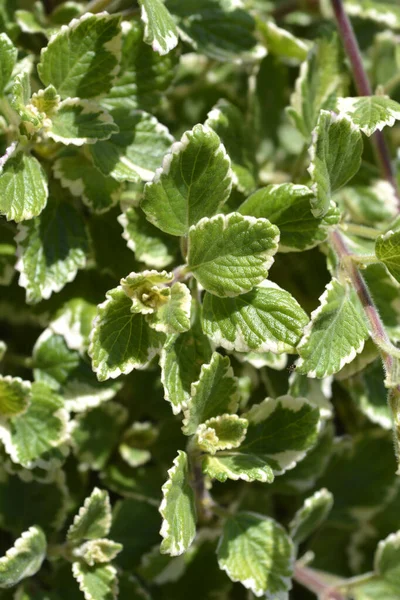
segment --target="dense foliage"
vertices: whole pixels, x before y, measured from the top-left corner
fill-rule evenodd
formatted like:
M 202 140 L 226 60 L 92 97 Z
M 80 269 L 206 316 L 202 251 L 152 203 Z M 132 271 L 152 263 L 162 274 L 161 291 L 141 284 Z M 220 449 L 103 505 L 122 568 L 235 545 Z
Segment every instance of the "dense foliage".
M 397 600 L 400 596 L 400 481 L 396 473 L 400 442 L 400 199 L 396 165 L 400 157 L 400 9 L 398 0 L 343 0 L 304 0 L 91 0 L 0 0 L 0 557 L 0 600 L 248 600 L 259 596 L 274 600 Z

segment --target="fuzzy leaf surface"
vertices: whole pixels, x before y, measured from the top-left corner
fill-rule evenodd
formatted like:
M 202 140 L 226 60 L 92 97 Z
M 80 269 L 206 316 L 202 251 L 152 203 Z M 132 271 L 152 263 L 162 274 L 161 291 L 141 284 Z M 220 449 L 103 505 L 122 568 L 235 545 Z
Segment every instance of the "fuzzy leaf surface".
M 369 137 L 377 130 L 381 131 L 386 126 L 392 127 L 396 121 L 400 120 L 400 104 L 386 96 L 366 96 L 364 97 L 357 97 L 339 98 L 337 101 L 337 107 L 340 113 L 344 113 L 353 124 Z
M 25 531 L 15 542 L 13 547 L 0 559 L 0 588 L 9 588 L 14 586 L 20 581 L 35 574 L 39 570 L 46 555 L 46 538 L 42 530 L 38 527 L 32 526 L 29 530 Z

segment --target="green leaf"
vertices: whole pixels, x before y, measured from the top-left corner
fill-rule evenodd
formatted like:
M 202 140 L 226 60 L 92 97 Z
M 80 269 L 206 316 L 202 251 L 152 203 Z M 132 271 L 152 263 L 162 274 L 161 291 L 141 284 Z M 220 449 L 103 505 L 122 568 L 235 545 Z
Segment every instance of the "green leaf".
M 346 0 L 345 4 L 347 12 L 351 15 L 365 19 L 369 19 L 385 26 L 397 29 L 400 27 L 400 9 L 396 0 Z
M 190 546 L 196 534 L 196 511 L 194 493 L 189 480 L 189 472 L 188 459 L 185 452 L 179 451 L 177 457 L 168 473 L 168 479 L 162 488 L 163 495 L 163 499 L 159 509 L 163 519 L 163 521 L 160 533 L 163 539 L 161 545 L 160 551 L 171 556 L 177 556 L 185 552 Z
M 14 235 L 15 231 L 13 227 L 8 224 L 4 219 L 0 219 L 0 240 L 1 238 L 0 247 L 0 285 L 9 285 L 13 279 L 15 272 L 14 268 L 16 260 L 16 245 L 14 239 Z
M 108 92 L 112 86 L 118 67 L 121 50 L 121 34 L 119 17 L 109 15 L 105 12 L 97 15 L 87 13 L 78 19 L 73 19 L 67 27 L 62 27 L 51 39 L 47 47 L 42 50 L 41 59 L 38 65 L 38 72 L 41 79 L 46 86 L 52 84 L 63 99 L 68 98 L 92 98 Z
M 94 212 L 99 214 L 105 212 L 117 203 L 121 192 L 121 185 L 111 177 L 105 176 L 97 170 L 87 158 L 82 154 L 75 154 L 77 155 L 63 157 L 59 159 L 54 163 L 53 168 L 54 175 L 60 182 L 63 187 L 68 189 L 71 194 L 82 199 L 85 204 Z
M 351 216 L 354 221 L 361 224 L 376 226 L 377 223 L 381 223 L 385 221 L 391 221 L 397 216 L 397 200 L 394 188 L 387 180 L 377 179 L 372 181 L 370 185 L 366 185 L 346 186 L 336 194 L 335 201 L 340 203 Z
M 218 215 L 210 219 L 205 218 L 190 228 L 188 240 L 188 268 L 199 282 L 206 290 L 220 297 L 229 296 L 236 296 L 250 291 L 267 278 L 269 269 L 273 263 L 273 255 L 277 252 L 279 237 L 279 230 L 266 219 L 256 219 L 252 217 L 245 217 L 236 212 L 228 215 Z
M 400 120 L 400 104 L 386 96 L 366 96 L 364 97 L 353 97 L 339 98 L 337 101 L 337 107 L 340 113 L 344 113 L 354 126 L 362 131 L 369 137 L 377 130 L 381 131 L 386 126 L 392 127 L 396 121 Z
M 19 285 L 26 289 L 26 301 L 32 305 L 43 299 L 48 299 L 53 292 L 59 292 L 68 282 L 73 281 L 77 274 L 78 270 L 85 267 L 89 248 L 89 242 L 84 222 L 81 214 L 67 201 L 59 197 L 55 190 L 51 195 L 47 206 L 40 216 L 20 225 L 16 236 L 18 261 L 15 268 L 20 272 Z
M 82 298 L 73 298 L 65 303 L 56 313 L 52 319 L 50 325 L 51 330 L 56 334 L 64 337 L 66 344 L 72 350 L 77 350 L 82 353 L 86 351 L 89 343 L 89 337 L 92 327 L 92 323 L 97 311 L 96 305 Z
M 85 501 L 84 504 L 80 509 L 67 533 L 67 539 L 70 543 L 75 545 L 85 540 L 93 540 L 99 538 L 106 537 L 109 533 L 111 525 L 111 507 L 108 493 L 95 487 L 92 493 Z
M 223 482 L 228 479 L 249 481 L 259 481 L 271 483 L 275 476 L 293 468 L 297 463 L 303 459 L 307 452 L 316 442 L 320 425 L 318 408 L 311 404 L 304 398 L 294 398 L 290 396 L 282 396 L 275 400 L 268 398 L 261 403 L 252 407 L 249 412 L 242 415 L 249 423 L 245 440 L 237 450 L 224 451 L 211 456 L 204 456 L 203 461 L 203 471 L 211 477 Z
M 165 271 L 159 272 L 155 270 L 146 270 L 139 273 L 133 272 L 125 278 L 121 279 L 121 287 L 124 292 L 132 301 L 131 312 L 133 313 L 150 314 L 154 313 L 170 299 L 170 288 L 166 285 L 173 280 L 173 274 Z
M 191 396 L 184 408 L 183 432 L 187 435 L 191 435 L 196 433 L 198 426 L 213 417 L 227 413 L 235 413 L 238 407 L 240 396 L 237 378 L 234 375 L 230 363 L 229 357 L 224 357 L 217 353 L 213 353 L 210 363 L 202 366 L 199 380 L 192 384 L 191 389 Z
M 238 209 L 241 214 L 261 218 L 265 218 L 278 227 L 280 232 L 280 241 L 279 250 L 284 252 L 295 251 L 303 251 L 311 248 L 326 240 L 329 230 L 339 221 L 339 211 L 335 208 L 331 207 L 323 218 L 318 219 L 313 216 L 310 210 L 310 202 L 316 202 L 313 193 L 307 186 L 288 183 L 284 184 L 273 184 L 259 190 L 250 196 Z
M 154 330 L 168 334 L 181 333 L 190 330 L 190 317 L 192 297 L 188 288 L 184 283 L 176 282 L 170 287 L 170 295 L 168 301 L 161 305 L 157 311 L 146 317 L 147 322 Z
M 177 247 L 174 243 L 175 240 L 162 232 L 157 228 L 148 222 L 141 210 L 130 207 L 118 219 L 124 230 L 123 236 L 126 241 L 128 246 L 135 254 L 136 259 L 144 263 L 148 266 L 158 269 L 162 269 L 169 265 L 174 259 L 177 252 Z
M 0 95 L 2 95 L 6 86 L 9 81 L 15 65 L 16 64 L 18 51 L 17 50 L 6 33 L 1 33 L 0 36 Z
M 46 205 L 48 194 L 47 179 L 44 170 L 36 158 L 23 152 L 18 152 L 7 160 L 0 174 L 0 213 L 6 216 L 7 220 L 12 220 L 19 222 L 32 218 L 40 214 Z
M 217 551 L 219 567 L 224 570 L 232 581 L 242 583 L 245 588 L 249 589 L 258 597 L 265 595 L 271 599 L 280 597 L 291 589 L 291 578 L 293 570 L 294 556 L 294 546 L 282 526 L 272 519 L 250 512 L 241 512 L 226 521 Z
M 340 371 L 343 366 L 351 362 L 362 350 L 369 334 L 364 315 L 354 290 L 342 284 L 335 277 L 326 287 L 325 291 L 320 298 L 320 306 L 311 314 L 311 320 L 304 330 L 303 336 L 297 348 L 300 358 L 297 364 L 297 371 L 312 377 L 322 378 Z
M 44 384 L 35 381 L 31 388 L 31 398 L 29 406 L 23 414 L 14 416 L 6 422 L 2 423 L 0 430 L 0 437 L 13 462 L 21 465 L 25 468 L 31 469 L 37 466 L 46 469 L 47 463 L 45 454 L 54 448 L 58 448 L 68 440 L 68 414 L 64 407 L 63 400 Z
M 291 107 L 287 109 L 295 124 L 306 140 L 310 139 L 311 133 L 315 126 L 321 109 L 330 110 L 334 108 L 337 95 L 343 95 L 344 82 L 342 73 L 339 44 L 336 35 L 329 39 L 322 38 L 317 41 L 309 53 L 306 61 L 302 63 L 299 76 L 296 82 L 295 90 L 291 97 Z
M 127 374 L 136 368 L 145 368 L 160 349 L 164 340 L 164 334 L 159 333 L 150 328 L 142 314 L 132 314 L 131 309 L 132 301 L 126 295 L 120 286 L 107 292 L 105 302 L 99 305 L 97 317 L 94 322 L 89 349 L 89 354 L 92 359 L 92 365 L 100 382 L 110 378 L 115 378 L 122 374 Z
M 211 454 L 215 454 L 218 450 L 228 450 L 239 447 L 245 438 L 247 430 L 248 421 L 233 414 L 225 414 L 209 419 L 200 425 L 197 429 L 195 439 L 196 445 L 202 450 Z
M 376 600 L 383 598 L 390 600 L 396 600 L 398 593 L 398 588 L 400 577 L 399 559 L 400 549 L 400 531 L 391 534 L 379 543 L 374 556 L 374 571 L 364 583 L 361 579 L 350 589 L 356 600 Z
M 255 171 L 255 160 L 253 147 L 251 138 L 242 113 L 236 106 L 225 100 L 220 100 L 217 104 L 208 114 L 205 125 L 211 128 L 221 139 L 232 162 L 232 181 L 239 191 L 245 193 L 249 193 L 254 190 L 256 186 Z
M 264 22 L 261 18 L 258 22 L 258 26 L 267 46 L 269 52 L 278 56 L 303 61 L 307 58 L 309 47 L 304 41 L 296 37 L 287 30 L 277 26 L 273 21 Z
M 202 364 L 209 362 L 212 353 L 210 343 L 208 339 L 202 332 L 198 323 L 195 324 L 190 331 L 181 334 L 169 336 L 161 352 L 160 364 L 161 368 L 161 379 L 164 389 L 165 399 L 171 403 L 171 407 L 174 414 L 178 414 L 182 409 L 185 402 L 189 401 L 191 390 L 191 384 L 198 379 Z
M 28 68 L 23 70 L 17 74 L 13 82 L 10 103 L 11 105 L 21 118 L 20 131 L 28 137 L 30 137 L 42 127 L 44 115 L 40 114 L 38 110 L 31 101 L 31 86 L 30 82 L 31 70 L 31 66 Z
M 75 558 L 80 558 L 86 562 L 89 566 L 93 566 L 97 564 L 107 563 L 113 560 L 122 550 L 122 545 L 107 539 L 88 540 L 78 548 L 74 550 L 73 554 Z
M 377 238 L 375 246 L 376 257 L 385 265 L 391 275 L 395 278 L 397 282 L 400 282 L 400 231 L 393 231 L 391 230 Z
M 0 413 L 1 417 L 12 417 L 25 412 L 29 406 L 31 398 L 31 383 L 28 381 L 24 381 L 18 377 L 14 378 L 10 376 L 4 376 L 0 375 Z
M 296 513 L 289 525 L 289 530 L 291 538 L 296 544 L 300 544 L 314 532 L 327 517 L 332 507 L 334 499 L 332 494 L 324 488 L 323 488 L 307 498 L 302 506 Z
M 111 176 L 117 181 L 127 181 L 136 182 L 141 180 L 148 181 L 153 178 L 155 172 L 165 154 L 169 149 L 173 140 L 166 127 L 160 124 L 156 118 L 142 111 L 129 110 L 124 108 L 114 110 L 111 114 L 120 132 L 115 134 L 108 141 L 95 143 L 89 148 L 94 165 L 106 176 Z
M 177 236 L 186 235 L 191 225 L 195 224 L 203 217 L 214 215 L 226 201 L 230 195 L 232 180 L 230 161 L 222 144 L 217 134 L 207 127 L 197 124 L 192 131 L 185 132 L 180 141 L 173 145 L 170 152 L 164 158 L 162 167 L 158 169 L 152 182 L 146 185 L 144 198 L 141 205 L 149 221 L 165 232 Z
M 14 545 L 0 560 L 0 588 L 9 588 L 14 586 L 20 581 L 25 578 L 33 576 L 39 570 L 46 555 L 46 539 L 44 533 L 39 527 L 33 526 L 26 531 L 15 541 Z
M 219 298 L 212 294 L 206 293 L 203 304 L 202 325 L 205 334 L 209 336 L 216 346 L 221 346 L 228 350 L 234 350 L 238 352 L 266 352 L 271 351 L 278 354 L 285 352 L 293 352 L 301 338 L 304 328 L 308 322 L 308 317 L 290 293 L 269 282 L 268 288 L 265 284 L 248 293 L 234 298 Z
M 138 0 L 141 7 L 141 18 L 145 27 L 144 34 L 144 38 L 145 42 L 151 45 L 154 51 L 161 55 L 164 55 L 171 51 L 178 43 L 178 32 L 174 21 L 169 12 L 161 0 Z
M 178 56 L 175 51 L 162 56 L 152 50 L 150 46 L 143 41 L 143 28 L 140 22 L 124 21 L 123 30 L 121 67 L 114 84 L 106 98 L 102 99 L 102 104 L 106 109 L 125 108 L 141 108 L 149 111 L 160 103 L 162 96 L 173 80 Z
M 256 43 L 255 34 L 255 22 L 252 16 L 246 11 L 242 9 L 241 4 L 232 0 L 191 0 L 183 3 L 179 0 L 168 0 L 167 5 L 171 12 L 179 18 L 178 26 L 183 39 L 191 44 L 196 51 L 218 61 L 241 62 L 255 61 L 265 55 L 265 50 Z
M 148 449 L 154 442 L 158 435 L 158 430 L 149 422 L 136 422 L 131 425 L 129 429 L 125 431 L 121 442 L 118 449 L 121 456 L 130 467 L 137 467 L 148 462 L 152 456 L 150 450 Z
M 121 405 L 114 402 L 105 402 L 99 406 L 78 415 L 73 424 L 72 436 L 74 453 L 82 467 L 89 468 L 96 471 L 104 469 L 107 463 L 117 446 L 128 417 L 126 409 Z M 95 430 L 96 435 L 92 435 Z
M 70 144 L 78 146 L 85 144 L 93 144 L 100 140 L 106 140 L 119 131 L 111 116 L 96 104 L 87 100 L 82 100 L 78 98 L 70 98 L 61 102 L 57 110 L 51 117 L 51 122 L 46 129 L 47 134 L 53 141 L 69 145 Z
M 116 600 L 118 592 L 117 572 L 115 568 L 110 565 L 97 565 L 92 567 L 81 562 L 74 562 L 72 566 L 73 574 L 79 585 L 79 588 L 84 596 L 85 600 Z
M 359 131 L 346 116 L 337 116 L 327 111 L 321 111 L 316 127 L 313 133 L 313 143 L 310 149 L 311 164 L 308 169 L 312 180 L 312 189 L 316 197 L 310 200 L 313 215 L 317 218 L 322 218 L 327 214 L 330 208 L 333 193 L 342 187 L 356 174 L 360 167 L 363 148 L 363 141 Z

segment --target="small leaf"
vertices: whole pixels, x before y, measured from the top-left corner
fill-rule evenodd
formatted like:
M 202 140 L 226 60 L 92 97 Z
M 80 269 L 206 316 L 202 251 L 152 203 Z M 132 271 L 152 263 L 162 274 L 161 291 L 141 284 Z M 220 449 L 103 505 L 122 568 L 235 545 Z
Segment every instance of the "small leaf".
M 244 295 L 237 296 L 233 298 L 219 298 L 213 294 L 205 293 L 203 305 L 202 324 L 204 332 L 209 336 L 216 346 L 221 346 L 228 350 L 234 350 L 238 352 L 248 352 L 252 351 L 263 352 L 271 351 L 278 354 L 285 352 L 293 352 L 301 338 L 304 328 L 308 322 L 308 317 L 294 298 L 288 292 L 271 284 L 267 287 L 259 287 Z
M 346 116 L 337 116 L 326 111 L 321 111 L 316 127 L 313 133 L 313 141 L 310 151 L 311 162 L 309 170 L 312 182 L 312 189 L 315 195 L 315 199 L 311 199 L 312 214 L 317 218 L 322 218 L 327 214 L 330 208 L 333 193 L 342 187 L 356 174 L 360 167 L 363 148 L 363 141 L 359 131 Z
M 29 530 L 24 532 L 15 542 L 13 547 L 0 559 L 0 588 L 9 588 L 14 586 L 23 579 L 32 576 L 38 572 L 46 555 L 46 539 L 44 533 L 39 527 L 33 526 Z
M 337 95 L 343 95 L 344 89 L 340 51 L 337 36 L 329 38 L 322 38 L 318 40 L 310 51 L 306 60 L 301 66 L 300 73 L 295 85 L 295 90 L 291 97 L 291 106 L 288 111 L 296 126 L 308 142 L 315 126 L 321 109 L 330 110 L 334 108 Z
M 213 353 L 210 364 L 202 365 L 199 380 L 191 385 L 191 396 L 184 409 L 183 431 L 187 436 L 196 433 L 198 426 L 213 417 L 227 413 L 235 413 L 238 407 L 240 396 L 237 378 L 234 375 L 230 363 L 229 357 L 224 357 L 217 353 Z
M 175 239 L 167 235 L 146 220 L 142 210 L 131 207 L 118 217 L 118 221 L 122 226 L 124 230 L 123 236 L 126 241 L 128 246 L 135 254 L 135 258 L 150 267 L 158 269 L 162 269 L 169 265 L 174 259 L 177 252 L 177 247 L 174 243 Z
M 118 591 L 117 572 L 115 568 L 110 565 L 98 565 L 91 567 L 81 562 L 74 562 L 72 567 L 73 574 L 79 585 L 79 588 L 84 596 L 85 600 L 116 600 Z
M 258 24 L 261 33 L 264 39 L 269 52 L 278 56 L 303 61 L 307 58 L 308 50 L 308 45 L 302 40 L 296 37 L 291 33 L 285 29 L 278 27 L 274 22 L 270 21 L 264 22 L 263 20 L 259 20 Z
M 82 559 L 88 565 L 92 567 L 97 564 L 107 563 L 113 560 L 122 550 L 123 546 L 120 544 L 108 539 L 97 539 L 93 540 L 89 540 L 73 551 L 73 557 Z
M 238 448 L 245 438 L 247 430 L 248 421 L 233 414 L 224 414 L 210 419 L 209 419 L 199 426 L 196 432 L 195 439 L 196 445 L 202 450 L 211 454 L 215 454 L 218 450 L 229 450 L 234 448 Z
M 19 222 L 32 218 L 40 214 L 46 205 L 48 194 L 47 179 L 44 170 L 36 158 L 23 152 L 18 152 L 17 154 L 10 157 L 5 164 L 0 174 L 0 213 L 6 216 L 7 220 L 12 220 Z
M 0 438 L 5 446 L 5 450 L 10 456 L 13 462 L 20 464 L 25 468 L 31 469 L 36 466 L 43 468 L 47 467 L 45 454 L 54 448 L 60 447 L 68 438 L 68 414 L 64 407 L 63 400 L 44 384 L 35 381 L 31 388 L 31 401 L 26 411 L 21 415 L 14 416 L 8 421 L 0 425 Z
M 167 302 L 161 305 L 157 311 L 147 316 L 147 322 L 154 330 L 168 334 L 181 333 L 190 330 L 190 318 L 192 297 L 188 288 L 184 283 L 176 282 L 170 287 L 170 296 Z
M 243 115 L 237 107 L 225 100 L 220 100 L 214 108 L 208 113 L 205 125 L 211 128 L 221 139 L 232 162 L 232 181 L 239 191 L 244 193 L 248 193 L 254 190 L 256 186 L 255 173 L 255 161 L 254 150 L 251 143 L 251 138 Z
M 225 571 L 232 581 L 241 583 L 258 597 L 266 595 L 271 598 L 277 598 L 291 589 L 291 577 L 293 572 L 294 550 L 292 542 L 281 525 L 274 520 L 251 512 L 239 512 L 238 514 L 228 519 L 224 526 L 217 552 L 219 567 Z
M 127 296 L 132 302 L 131 313 L 151 314 L 156 312 L 164 303 L 168 302 L 170 295 L 170 288 L 165 285 L 173 280 L 173 275 L 165 271 L 159 272 L 155 270 L 146 270 L 139 273 L 133 272 L 125 278 L 121 279 L 121 288 Z
M 72 195 L 82 198 L 83 202 L 94 212 L 99 214 L 105 212 L 117 203 L 121 192 L 121 185 L 112 178 L 102 175 L 83 154 L 77 154 L 73 156 L 66 156 L 59 159 L 54 163 L 53 168 L 54 175 L 60 182 L 63 187 L 68 189 Z
M 18 51 L 17 50 L 9 38 L 5 33 L 1 33 L 0 36 L 0 95 L 2 95 L 5 87 L 9 81 L 15 65 L 16 64 Z
M 161 379 L 164 389 L 164 396 L 167 401 L 171 403 L 171 407 L 174 414 L 178 414 L 182 409 L 185 402 L 189 400 L 191 389 L 191 384 L 198 379 L 202 364 L 209 362 L 212 353 L 210 343 L 206 336 L 202 332 L 198 322 L 189 331 L 178 335 L 172 335 L 168 337 L 166 342 L 162 349 L 160 361 L 161 371 Z
M 42 127 L 43 123 L 44 115 L 40 114 L 38 110 L 31 101 L 31 86 L 30 82 L 31 70 L 31 66 L 28 68 L 23 70 L 15 76 L 12 87 L 10 102 L 11 105 L 21 118 L 20 131 L 28 137 L 30 137 Z
M 191 225 L 195 224 L 203 217 L 214 215 L 229 197 L 232 183 L 232 178 L 229 159 L 223 146 L 217 134 L 207 127 L 197 124 L 192 131 L 185 132 L 180 142 L 173 144 L 170 152 L 164 158 L 162 167 L 158 169 L 152 182 L 146 185 L 144 198 L 141 205 L 149 221 L 165 232 L 177 236 L 186 235 Z
M 400 231 L 393 231 L 391 230 L 377 238 L 375 246 L 376 257 L 385 265 L 391 275 L 400 283 Z
M 132 301 L 126 295 L 120 286 L 107 292 L 106 300 L 98 306 L 98 313 L 93 325 L 89 350 L 89 354 L 92 359 L 92 366 L 100 381 L 130 373 L 133 369 L 146 367 L 160 349 L 164 340 L 164 334 L 159 333 L 150 328 L 141 314 L 135 314 L 131 312 Z
M 99 538 L 106 537 L 109 533 L 111 525 L 111 507 L 108 493 L 95 487 L 92 493 L 85 501 L 84 504 L 80 509 L 67 533 L 67 538 L 69 542 L 76 544 L 86 540 L 93 540 Z
M 188 459 L 185 452 L 179 451 L 177 457 L 168 473 L 169 478 L 162 488 L 163 494 L 163 500 L 159 509 L 163 519 L 162 527 L 160 533 L 163 539 L 160 550 L 163 553 L 173 556 L 178 556 L 187 550 L 190 546 L 196 534 L 196 511 L 194 493 L 189 480 L 189 474 Z
M 302 506 L 296 513 L 289 525 L 289 530 L 291 537 L 296 544 L 300 544 L 311 535 L 327 517 L 333 505 L 333 495 L 327 490 L 323 488 L 307 498 Z
M 386 126 L 392 127 L 397 120 L 400 120 L 400 104 L 386 96 L 366 96 L 364 97 L 354 97 L 338 98 L 337 105 L 339 112 L 344 114 L 351 122 L 354 126 L 362 131 L 369 137 L 377 130 L 381 131 Z
M 72 20 L 69 25 L 61 28 L 51 39 L 47 47 L 42 50 L 41 59 L 38 65 L 38 72 L 41 79 L 46 86 L 52 84 L 63 99 L 68 98 L 92 98 L 108 92 L 112 86 L 118 67 L 121 49 L 121 34 L 119 17 L 109 15 L 105 12 L 95 15 L 87 13 L 78 19 Z
M 141 180 L 147 181 L 151 180 L 164 155 L 170 149 L 173 139 L 166 127 L 158 122 L 156 118 L 142 111 L 129 110 L 125 108 L 113 110 L 111 115 L 119 131 L 112 136 L 109 140 L 91 145 L 89 149 L 94 165 L 106 176 L 110 176 L 120 182 L 126 181 L 137 182 Z
M 346 0 L 345 4 L 348 14 L 357 17 L 374 21 L 375 22 L 394 29 L 398 29 L 400 26 L 400 8 L 398 5 L 397 0 L 386 0 L 382 2 L 375 0 Z
M 235 480 L 272 482 L 275 475 L 279 475 L 292 468 L 303 459 L 307 452 L 316 442 L 320 425 L 318 408 L 311 404 L 304 398 L 294 398 L 290 396 L 283 396 L 276 399 L 267 398 L 261 404 L 255 405 L 243 417 L 249 422 L 246 438 L 237 450 L 224 451 L 203 458 L 203 471 L 211 477 L 223 482 L 229 479 Z
M 51 122 L 46 128 L 46 132 L 49 138 L 58 143 L 69 144 L 80 146 L 84 144 L 93 144 L 100 140 L 106 140 L 119 131 L 111 116 L 96 104 L 87 100 L 82 100 L 78 98 L 69 98 L 61 102 L 57 110 L 51 117 Z
M 89 242 L 82 215 L 68 202 L 58 198 L 54 191 L 46 208 L 40 216 L 20 225 L 16 239 L 18 260 L 15 268 L 20 272 L 19 285 L 26 289 L 26 298 L 28 303 L 34 304 L 43 299 L 48 299 L 53 292 L 59 292 L 66 284 L 74 279 L 79 269 L 84 268 L 86 264 Z
M 14 378 L 9 376 L 0 376 L 0 417 L 11 417 L 25 412 L 30 404 L 31 394 L 31 383 L 28 381 L 24 381 L 18 377 Z
M 244 217 L 237 213 L 232 213 L 228 215 L 218 215 L 210 219 L 205 218 L 190 228 L 188 240 L 188 267 L 202 286 L 208 291 L 220 297 L 229 296 L 236 296 L 250 291 L 258 284 L 265 280 L 268 275 L 268 271 L 273 263 L 273 255 L 277 252 L 279 237 L 279 230 L 266 219 L 256 219 L 252 217 Z
M 324 218 L 318 219 L 313 216 L 310 210 L 310 203 L 315 202 L 312 191 L 306 186 L 288 183 L 272 185 L 262 188 L 253 194 L 242 204 L 238 210 L 241 214 L 261 218 L 265 218 L 278 227 L 280 232 L 280 241 L 279 250 L 284 252 L 295 251 L 302 251 L 312 248 L 326 239 L 330 228 L 337 224 L 340 215 L 338 210 L 331 207 Z
M 162 55 L 164 55 L 171 51 L 178 43 L 178 32 L 175 23 L 166 7 L 160 0 L 138 0 L 141 7 L 141 19 L 145 26 L 144 37 L 145 42 L 151 45 L 154 51 Z
M 303 336 L 297 348 L 300 356 L 297 366 L 298 372 L 313 377 L 322 378 L 338 372 L 345 364 L 350 363 L 363 348 L 369 334 L 359 302 L 354 290 L 344 286 L 337 279 L 333 279 L 326 287 L 325 291 L 320 298 L 320 306 L 311 314 L 311 320 L 304 330 Z
M 50 327 L 53 332 L 58 335 L 63 336 L 68 347 L 72 350 L 77 350 L 82 353 L 86 351 L 89 343 L 89 337 L 92 327 L 93 320 L 96 315 L 97 309 L 96 305 L 82 298 L 73 298 L 65 303 L 56 313 L 50 323 Z

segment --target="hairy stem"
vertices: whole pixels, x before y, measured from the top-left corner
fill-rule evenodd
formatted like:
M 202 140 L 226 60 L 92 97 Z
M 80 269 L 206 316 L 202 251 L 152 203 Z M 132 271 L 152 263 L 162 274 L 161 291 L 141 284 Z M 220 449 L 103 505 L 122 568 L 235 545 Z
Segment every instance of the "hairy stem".
M 363 64 L 360 49 L 351 24 L 350 20 L 345 12 L 342 0 L 331 0 L 340 35 L 352 68 L 354 82 L 359 96 L 372 96 L 372 89 Z M 393 169 L 389 150 L 382 132 L 377 130 L 372 138 L 372 142 L 383 177 L 391 183 L 396 193 L 400 209 L 400 197 Z
M 322 600 L 345 600 L 345 597 L 335 588 L 327 584 L 317 572 L 312 569 L 301 565 L 297 563 L 294 570 L 294 579 L 299 583 L 317 595 Z

